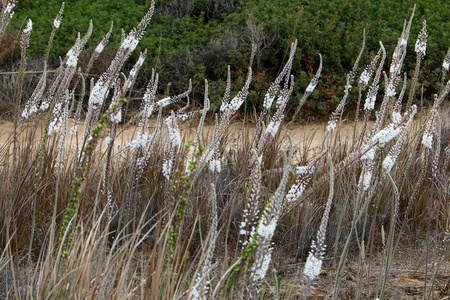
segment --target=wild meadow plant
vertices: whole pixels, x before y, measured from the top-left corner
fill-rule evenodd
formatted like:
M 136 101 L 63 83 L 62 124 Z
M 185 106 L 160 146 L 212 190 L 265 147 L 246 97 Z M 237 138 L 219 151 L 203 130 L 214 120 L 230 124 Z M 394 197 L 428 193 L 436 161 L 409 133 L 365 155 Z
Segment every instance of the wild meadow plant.
M 3 1 L 3 5 L 0 18 L 1 18 L 0 31 L 0 41 L 1 41 L 4 35 L 6 29 L 14 14 L 14 9 L 16 5 L 17 1 L 18 0 L 9 0 L 7 1 Z
M 108 44 L 114 24 L 94 49 L 85 67 L 80 58 L 91 38 L 95 23 L 91 22 L 84 36 L 79 35 L 54 75 L 47 72 L 48 55 L 63 14 L 64 3 L 54 21 L 44 61 L 44 71 L 30 98 L 23 103 L 21 80 L 17 82 L 13 131 L 0 143 L 0 158 L 0 294 L 2 298 L 91 299 L 247 299 L 275 297 L 310 298 L 322 272 L 334 265 L 333 278 L 324 290 L 333 298 L 389 298 L 391 285 L 389 279 L 396 252 L 404 241 L 411 239 L 410 228 L 431 248 L 439 249 L 435 257 L 428 250 L 426 272 L 432 274 L 431 285 L 424 284 L 423 295 L 431 295 L 439 286 L 437 274 L 447 254 L 450 217 L 448 203 L 449 195 L 450 127 L 447 104 L 450 88 L 448 79 L 450 51 L 443 59 L 441 89 L 425 110 L 417 107 L 417 86 L 420 80 L 420 65 L 426 54 L 427 33 L 425 20 L 415 45 L 416 63 L 412 77 L 402 73 L 414 12 L 404 26 L 388 67 L 384 44 L 361 71 L 359 65 L 366 49 L 364 31 L 361 50 L 342 90 L 344 95 L 324 127 L 324 138 L 313 155 L 305 155 L 286 129 L 301 127 L 295 124 L 304 104 L 320 83 L 320 75 L 325 71 L 321 54 L 318 68 L 303 94 L 294 99 L 296 40 L 292 43 L 287 61 L 263 98 L 263 106 L 254 127 L 244 121 L 244 134 L 232 141 L 229 136 L 236 113 L 243 107 L 252 87 L 254 45 L 243 87 L 232 96 L 230 66 L 221 108 L 210 117 L 210 90 L 206 79 L 203 107 L 191 105 L 192 82 L 183 94 L 162 96 L 158 94 L 159 74 L 154 70 L 143 95 L 140 108 L 126 125 L 123 116 L 124 105 L 133 97 L 133 84 L 150 56 L 144 49 L 128 72 L 124 67 L 144 34 L 155 9 L 153 2 L 140 23 L 126 35 L 123 31 L 121 42 L 108 68 L 96 79 L 89 72 Z M 356 102 L 355 123 L 352 136 L 344 144 L 340 139 L 343 117 L 353 96 Z M 344 290 L 342 283 L 346 262 L 357 259 L 357 289 L 352 291 Z M 27 49 L 32 33 L 31 19 L 21 34 L 21 63 L 18 78 L 26 77 Z M 0 39 L 11 18 L 16 1 L 5 1 L 0 17 Z M 371 282 L 371 259 L 379 251 L 383 257 L 383 269 L 377 273 L 378 283 Z M 295 260 L 295 276 L 271 280 L 272 270 L 284 275 L 283 268 L 290 259 Z M 135 127 L 134 136 L 125 142 L 123 130 Z M 210 137 L 204 133 L 209 119 L 214 120 Z M 193 140 L 188 139 L 186 128 L 193 128 Z M 358 125 L 359 113 L 364 113 L 363 125 Z M 78 123 L 84 125 L 83 134 L 77 133 Z M 357 94 L 352 91 L 353 84 L 358 86 Z M 296 104 L 289 115 L 290 104 Z M 82 110 L 87 99 L 87 112 Z

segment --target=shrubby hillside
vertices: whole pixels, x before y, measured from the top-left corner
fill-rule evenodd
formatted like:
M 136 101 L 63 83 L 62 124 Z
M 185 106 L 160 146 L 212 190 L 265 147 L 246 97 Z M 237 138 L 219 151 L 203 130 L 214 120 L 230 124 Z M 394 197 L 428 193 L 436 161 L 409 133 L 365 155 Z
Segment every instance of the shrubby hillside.
M 298 48 L 293 68 L 296 81 L 291 105 L 300 98 L 319 63 L 319 53 L 323 55 L 324 69 L 318 89 L 305 106 L 303 113 L 325 113 L 334 109 L 342 96 L 346 73 L 352 66 L 361 46 L 364 27 L 367 35 L 367 49 L 360 65 L 361 70 L 372 59 L 379 47 L 379 41 L 383 41 L 388 53 L 392 52 L 396 44 L 399 32 L 413 9 L 411 2 L 394 0 L 382 1 L 340 0 L 333 1 L 260 0 L 161 0 L 156 2 L 156 14 L 138 48 L 141 52 L 147 47 L 149 56 L 141 72 L 145 73 L 136 84 L 135 89 L 143 88 L 150 77 L 151 69 L 155 68 L 160 75 L 161 89 L 170 88 L 170 93 L 179 93 L 187 87 L 189 79 L 194 80 L 193 97 L 200 104 L 203 96 L 203 79 L 208 78 L 212 87 L 219 90 L 225 90 L 227 65 L 231 65 L 236 91 L 243 82 L 249 58 L 252 40 L 258 45 L 254 66 L 255 78 L 246 108 L 261 108 L 263 94 L 278 72 L 279 68 L 287 59 L 290 42 L 298 38 Z M 106 49 L 111 55 L 103 55 L 100 61 L 94 66 L 93 73 L 99 73 L 105 69 L 118 46 L 121 28 L 127 31 L 137 24 L 150 4 L 150 0 L 97 1 L 76 0 L 67 1 L 60 30 L 56 34 L 49 60 L 55 67 L 59 65 L 59 56 L 63 56 L 74 43 L 78 32 L 86 32 L 90 18 L 94 23 L 94 34 L 86 46 L 92 52 L 113 21 L 114 25 L 111 42 Z M 440 77 L 441 64 L 449 45 L 450 19 L 450 2 L 421 0 L 417 4 L 408 51 L 414 53 L 414 44 L 425 18 L 429 36 L 426 55 L 419 78 L 419 84 L 425 100 L 430 99 L 439 89 L 438 83 L 431 83 L 431 78 Z M 31 18 L 34 23 L 29 56 L 36 59 L 42 57 L 51 31 L 52 22 L 61 5 L 62 0 L 20 0 L 11 28 L 16 31 L 25 25 L 27 19 Z M 403 68 L 411 78 L 414 70 L 415 55 L 408 55 Z M 218 108 L 220 99 L 212 97 L 212 109 Z M 140 52 L 135 50 L 134 59 L 128 62 L 130 69 Z M 84 64 L 88 63 L 89 55 L 85 53 Z M 355 95 L 351 96 L 351 103 L 356 101 Z

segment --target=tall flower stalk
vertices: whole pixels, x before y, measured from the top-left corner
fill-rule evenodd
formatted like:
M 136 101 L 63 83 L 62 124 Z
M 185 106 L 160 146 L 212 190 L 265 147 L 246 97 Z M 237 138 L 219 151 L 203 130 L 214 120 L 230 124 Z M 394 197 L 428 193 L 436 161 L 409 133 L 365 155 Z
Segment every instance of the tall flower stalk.
M 153 14 L 156 1 L 152 0 L 149 10 L 137 27 L 130 31 L 130 32 L 122 41 L 118 51 L 107 70 L 102 74 L 92 90 L 89 98 L 88 109 L 85 122 L 84 133 L 85 140 L 89 135 L 91 128 L 96 122 L 100 113 L 100 109 L 109 92 L 112 83 L 116 80 L 123 65 L 137 46 Z
M 13 157 L 13 163 L 15 164 L 17 160 L 16 158 L 17 148 L 17 129 L 19 117 L 19 109 L 21 105 L 23 90 L 24 75 L 25 73 L 27 62 L 27 56 L 26 58 L 27 49 L 29 45 L 30 37 L 32 29 L 32 23 L 31 19 L 29 19 L 25 28 L 22 33 L 20 41 L 21 53 L 21 57 L 19 71 L 18 82 L 15 97 L 15 113 L 14 124 Z M 12 5 L 13 2 L 8 2 L 8 5 Z M 0 40 L 1 42 L 1 35 Z
M 6 28 L 11 20 L 14 14 L 14 9 L 16 5 L 17 1 L 18 0 L 8 0 L 3 2 L 3 8 L 0 14 L 0 43 L 4 35 Z
M 253 262 L 249 269 L 249 284 L 246 288 L 246 293 L 249 298 L 256 298 L 257 294 L 255 292 L 266 275 L 272 258 L 272 239 L 282 211 L 283 201 L 285 197 L 285 192 L 289 176 L 289 170 L 291 166 L 292 152 L 291 150 L 288 155 L 285 154 L 284 164 L 281 181 L 275 193 L 269 200 L 265 207 L 257 226 L 254 234 L 250 237 L 250 241 L 244 251 L 244 259 L 248 259 L 250 254 L 253 259 Z
M 421 62 L 425 56 L 426 55 L 427 39 L 428 38 L 426 20 L 424 20 L 422 29 L 419 35 L 415 45 L 415 50 L 417 57 L 416 56 L 416 61 L 414 73 L 412 80 L 412 81 L 408 98 L 407 107 L 410 107 L 414 98 L 415 93 L 415 89 L 417 84 L 420 68 Z
M 330 185 L 329 194 L 328 198 L 318 231 L 316 237 L 311 244 L 311 249 L 309 254 L 304 268 L 303 273 L 307 281 L 306 292 L 307 296 L 309 293 L 309 289 L 313 281 L 320 273 L 326 249 L 325 241 L 327 228 L 328 224 L 331 207 L 334 195 L 334 167 L 330 153 L 328 159 L 330 166 Z

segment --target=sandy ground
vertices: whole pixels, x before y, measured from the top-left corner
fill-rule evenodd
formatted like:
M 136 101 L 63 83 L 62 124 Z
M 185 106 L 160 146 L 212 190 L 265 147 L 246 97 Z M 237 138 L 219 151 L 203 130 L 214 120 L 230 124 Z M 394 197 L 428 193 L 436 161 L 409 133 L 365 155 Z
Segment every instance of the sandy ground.
M 439 251 L 431 244 L 427 246 L 424 242 L 419 243 L 401 243 L 395 254 L 390 270 L 387 276 L 385 291 L 385 299 L 402 300 L 429 299 L 450 300 L 450 261 L 448 256 L 442 257 L 438 255 Z M 358 288 L 362 292 L 359 299 L 376 299 L 379 295 L 385 272 L 386 258 L 383 252 L 371 255 L 367 254 L 364 260 L 359 268 L 357 257 L 349 257 L 340 277 L 341 283 L 339 299 L 355 299 L 355 292 Z M 314 281 L 311 286 L 309 300 L 330 299 L 336 277 L 336 269 L 337 261 L 331 261 L 325 257 L 325 261 L 321 273 Z M 302 279 L 301 272 L 304 267 L 304 262 L 297 263 L 286 261 L 276 267 L 275 273 L 282 275 L 285 287 L 289 282 L 292 287 L 290 299 L 302 299 L 306 285 Z M 364 270 L 360 276 L 358 270 Z M 433 291 L 430 290 L 433 284 Z
M 326 129 L 326 123 L 308 123 L 300 125 L 298 124 L 293 125 L 288 129 L 281 127 L 281 132 L 280 137 L 285 138 L 287 132 L 291 137 L 295 148 L 308 149 L 312 154 L 317 152 L 321 148 L 323 139 Z M 256 126 L 252 124 L 243 124 L 243 122 L 237 121 L 230 125 L 227 137 L 229 141 L 241 141 L 247 137 L 251 139 L 255 130 Z M 133 125 L 124 128 L 120 128 L 118 132 L 120 133 L 116 139 L 116 147 L 121 148 L 126 147 L 136 136 L 138 128 Z M 0 120 L 0 146 L 4 145 L 7 141 L 12 139 L 13 123 L 9 121 L 4 121 Z M 43 122 L 37 124 L 33 123 L 19 126 L 20 135 L 19 139 L 24 138 L 37 127 L 36 136 L 36 140 L 40 139 L 43 132 Z M 189 139 L 194 140 L 197 129 L 195 121 L 191 120 L 179 125 L 181 133 L 185 140 Z M 353 123 L 341 123 L 338 133 L 341 141 L 349 141 L 353 135 Z M 211 140 L 214 129 L 214 124 L 205 124 L 203 131 L 202 143 L 208 145 Z M 77 137 L 68 133 L 66 140 L 66 146 L 72 149 L 76 149 Z M 83 123 L 78 124 L 78 142 L 81 142 L 81 138 L 83 131 Z M 70 129 L 73 125 L 73 120 L 70 120 L 68 126 Z M 284 138 L 283 145 L 286 146 L 288 140 Z M 154 125 L 154 124 L 150 124 L 150 133 Z M 163 128 L 164 135 L 167 128 Z M 105 135 L 110 131 L 105 131 Z

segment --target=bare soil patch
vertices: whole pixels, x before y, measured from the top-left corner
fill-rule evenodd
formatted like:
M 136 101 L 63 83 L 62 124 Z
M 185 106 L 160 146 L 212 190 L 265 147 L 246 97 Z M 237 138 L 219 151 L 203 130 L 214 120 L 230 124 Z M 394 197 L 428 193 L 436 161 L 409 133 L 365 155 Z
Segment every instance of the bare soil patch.
M 450 299 L 450 261 L 448 255 L 444 257 L 437 255 L 439 250 L 432 245 L 427 246 L 424 242 L 402 243 L 395 254 L 387 279 L 385 290 L 385 299 L 409 300 L 418 299 L 438 299 L 443 300 Z M 376 299 L 379 294 L 385 272 L 386 257 L 383 251 L 366 256 L 365 260 L 358 266 L 358 256 L 349 256 L 345 267 L 341 275 L 340 299 L 355 299 L 357 289 L 362 290 L 361 299 Z M 276 266 L 275 273 L 282 276 L 283 286 L 292 285 L 290 299 L 303 299 L 305 288 L 301 273 L 304 267 L 304 262 L 295 262 L 278 257 L 280 264 Z M 313 300 L 330 299 L 336 278 L 336 267 L 339 257 L 335 260 L 331 260 L 325 256 L 324 264 L 320 275 L 316 278 L 311 287 L 309 299 Z M 365 270 L 361 275 L 358 270 Z
M 288 129 L 281 127 L 280 134 L 281 138 L 285 137 L 287 133 L 292 137 L 294 147 L 305 149 L 307 146 L 307 150 L 313 152 L 322 146 L 322 142 L 326 131 L 327 122 L 313 122 L 302 124 L 294 124 Z M 238 141 L 247 137 L 252 137 L 255 130 L 256 126 L 252 124 L 236 121 L 228 128 L 228 141 Z M 121 147 L 127 146 L 137 135 L 138 127 L 134 125 L 119 128 L 116 144 Z M 26 133 L 36 132 L 35 139 L 39 140 L 44 132 L 43 127 L 43 122 L 31 122 L 27 124 L 18 126 L 20 134 L 19 139 L 26 137 Z M 13 123 L 9 121 L 0 121 L 0 144 L 3 144 L 12 138 L 13 128 Z M 354 123 L 342 123 L 338 132 L 340 138 L 342 142 L 351 141 L 353 135 Z M 196 134 L 197 128 L 195 123 L 187 122 L 180 125 L 181 134 L 187 139 L 194 139 Z M 67 134 L 66 141 L 67 146 L 72 147 L 81 141 L 84 123 L 80 122 L 77 127 L 78 135 Z M 214 130 L 214 124 L 205 124 L 203 128 L 203 142 L 207 143 L 211 140 Z M 69 120 L 68 128 L 72 128 L 73 124 L 73 120 Z M 362 124 L 360 121 L 357 129 L 359 133 Z M 151 123 L 150 130 L 156 125 Z M 165 134 L 165 129 L 162 133 Z

